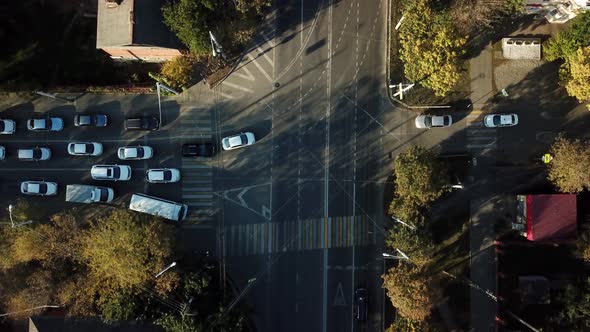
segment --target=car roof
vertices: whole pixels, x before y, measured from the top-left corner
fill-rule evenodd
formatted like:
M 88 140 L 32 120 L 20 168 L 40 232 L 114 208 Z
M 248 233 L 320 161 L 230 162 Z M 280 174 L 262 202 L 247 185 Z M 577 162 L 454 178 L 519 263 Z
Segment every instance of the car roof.
M 444 125 L 444 121 L 446 116 L 444 115 L 436 115 L 438 116 L 433 116 L 431 117 L 432 125 L 435 126 L 442 126 Z
M 229 144 L 231 147 L 238 146 L 243 144 L 241 137 L 241 135 L 235 135 L 237 136 L 230 137 L 228 140 Z
M 149 174 L 150 179 L 153 180 L 159 181 L 164 180 L 164 176 L 165 170 L 163 169 L 158 169 L 154 170 L 150 170 Z

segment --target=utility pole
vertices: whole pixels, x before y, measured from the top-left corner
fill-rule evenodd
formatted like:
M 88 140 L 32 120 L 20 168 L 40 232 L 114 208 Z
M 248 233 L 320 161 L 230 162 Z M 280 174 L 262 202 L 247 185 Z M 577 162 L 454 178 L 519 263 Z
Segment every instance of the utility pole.
M 215 37 L 210 30 L 209 32 L 212 48 L 212 52 L 214 57 L 218 56 L 216 55 L 219 54 L 224 60 L 228 60 L 227 59 L 222 47 Z
M 44 92 L 42 91 L 33 91 L 33 93 L 43 96 L 58 100 L 60 100 L 68 102 L 72 102 L 72 100 L 67 98 L 57 96 L 56 94 Z

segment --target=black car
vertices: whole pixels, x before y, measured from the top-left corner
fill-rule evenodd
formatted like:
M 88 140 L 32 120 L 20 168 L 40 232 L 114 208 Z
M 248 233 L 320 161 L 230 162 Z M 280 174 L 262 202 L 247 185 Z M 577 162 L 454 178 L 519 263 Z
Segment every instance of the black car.
M 354 318 L 359 321 L 366 321 L 367 317 L 367 313 L 368 309 L 367 308 L 368 304 L 367 297 L 367 290 L 364 288 L 359 288 L 355 290 L 354 309 Z
M 158 130 L 160 124 L 158 119 L 154 117 L 138 117 L 136 118 L 126 118 L 125 122 L 125 126 L 126 130 Z
M 74 125 L 77 127 L 106 127 L 108 123 L 108 117 L 103 114 L 76 114 L 74 117 Z
M 204 157 L 212 157 L 215 151 L 214 146 L 210 143 L 188 143 L 182 145 L 182 155 L 185 157 L 195 157 L 199 156 Z

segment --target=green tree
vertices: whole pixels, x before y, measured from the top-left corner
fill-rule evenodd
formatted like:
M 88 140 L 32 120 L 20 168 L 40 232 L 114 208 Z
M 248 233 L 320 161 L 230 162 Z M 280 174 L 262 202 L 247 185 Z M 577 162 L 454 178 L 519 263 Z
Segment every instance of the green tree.
M 445 191 L 445 187 L 450 184 L 444 164 L 438 160 L 436 154 L 432 150 L 428 150 L 420 146 L 414 146 L 396 157 L 394 163 L 395 174 L 396 196 L 409 201 L 413 201 L 418 206 L 425 206 L 439 198 Z
M 391 302 L 401 316 L 408 319 L 415 321 L 423 322 L 429 317 L 434 306 L 441 299 L 441 294 L 435 284 L 435 280 L 431 277 L 427 276 L 422 268 L 413 267 L 408 264 L 401 263 L 397 267 L 389 269 L 387 273 L 381 277 L 384 281 L 382 287 L 386 289 Z
M 585 12 L 582 13 L 572 20 L 571 24 L 568 28 L 557 33 L 543 44 L 543 53 L 546 60 L 551 61 L 561 59 L 567 62 L 570 57 L 575 54 L 578 49 L 586 46 L 590 46 L 590 13 Z
M 184 90 L 193 84 L 195 78 L 198 74 L 196 73 L 197 59 L 193 56 L 189 54 L 178 57 L 163 64 L 160 70 L 160 77 L 166 84 L 175 89 L 180 89 Z
M 571 328 L 576 331 L 586 330 L 590 329 L 590 278 L 586 278 L 580 282 L 575 282 L 567 285 L 563 291 L 558 297 L 558 302 L 562 304 L 562 309 L 557 316 L 557 320 L 560 325 Z
M 569 95 L 577 98 L 581 102 L 590 100 L 590 47 L 585 47 L 577 50 L 576 53 L 571 56 L 569 60 L 569 70 L 570 78 L 565 85 Z
M 584 229 L 579 235 L 576 242 L 576 249 L 575 253 L 577 257 L 581 259 L 587 263 L 590 263 L 590 230 L 588 229 Z
M 154 275 L 166 265 L 171 254 L 171 235 L 169 227 L 156 218 L 148 217 L 126 210 L 116 209 L 106 217 L 100 218 L 85 231 L 82 238 L 82 256 L 90 271 L 90 275 L 94 279 L 101 280 L 103 288 L 126 289 L 147 283 L 152 280 Z
M 422 267 L 426 266 L 428 263 L 432 262 L 433 252 L 435 247 L 429 235 L 424 233 L 421 229 L 413 230 L 400 226 L 390 231 L 386 239 L 387 246 L 392 250 L 399 249 L 410 258 L 411 262 L 417 266 Z
M 401 26 L 399 34 L 401 48 L 400 57 L 404 64 L 404 71 L 406 76 L 410 81 L 419 83 L 433 90 L 436 95 L 443 96 L 450 92 L 459 80 L 462 69 L 460 59 L 465 51 L 466 38 L 460 37 L 451 20 L 446 14 L 433 11 L 429 4 L 428 0 L 406 1 L 404 12 L 404 22 Z
M 590 172 L 587 171 L 590 167 L 590 150 L 587 145 L 579 140 L 569 140 L 560 134 L 551 147 L 551 152 L 554 157 L 552 161 L 549 165 L 549 170 L 548 179 L 562 192 L 578 193 L 586 189 L 590 188 Z
M 210 42 L 208 32 L 214 27 L 215 19 L 220 17 L 223 12 L 229 10 L 223 5 L 223 1 L 205 0 L 179 0 L 166 3 L 162 8 L 162 13 L 164 22 L 189 49 L 193 53 L 198 54 L 207 53 L 210 48 Z

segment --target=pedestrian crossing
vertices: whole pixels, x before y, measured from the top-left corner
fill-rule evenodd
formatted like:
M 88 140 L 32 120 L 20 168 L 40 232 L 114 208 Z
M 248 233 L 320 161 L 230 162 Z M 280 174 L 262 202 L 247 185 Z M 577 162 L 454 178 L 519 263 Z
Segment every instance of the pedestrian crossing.
M 226 255 L 231 256 L 244 256 L 273 254 L 282 252 L 310 250 L 329 248 L 344 248 L 353 246 L 367 246 L 376 244 L 376 232 L 373 221 L 365 216 L 342 216 L 317 219 L 312 219 L 289 222 L 273 222 L 253 224 L 242 224 L 227 226 L 224 231 L 225 239 L 227 240 Z
M 182 201 L 189 207 L 187 216 L 185 220 L 194 222 L 210 220 L 214 216 L 217 211 L 213 185 L 214 168 L 210 165 L 211 158 L 201 157 L 183 157 L 181 161 L 181 170 L 182 174 L 181 181 Z M 214 125 L 210 110 L 205 108 L 195 108 L 183 113 L 180 119 L 180 140 L 182 144 L 189 143 L 196 143 L 213 142 Z
M 489 114 L 489 112 L 482 110 L 474 110 L 467 115 L 466 118 L 467 149 L 472 151 L 494 149 L 497 147 L 497 129 L 485 127 L 483 123 L 483 119 L 485 115 Z

